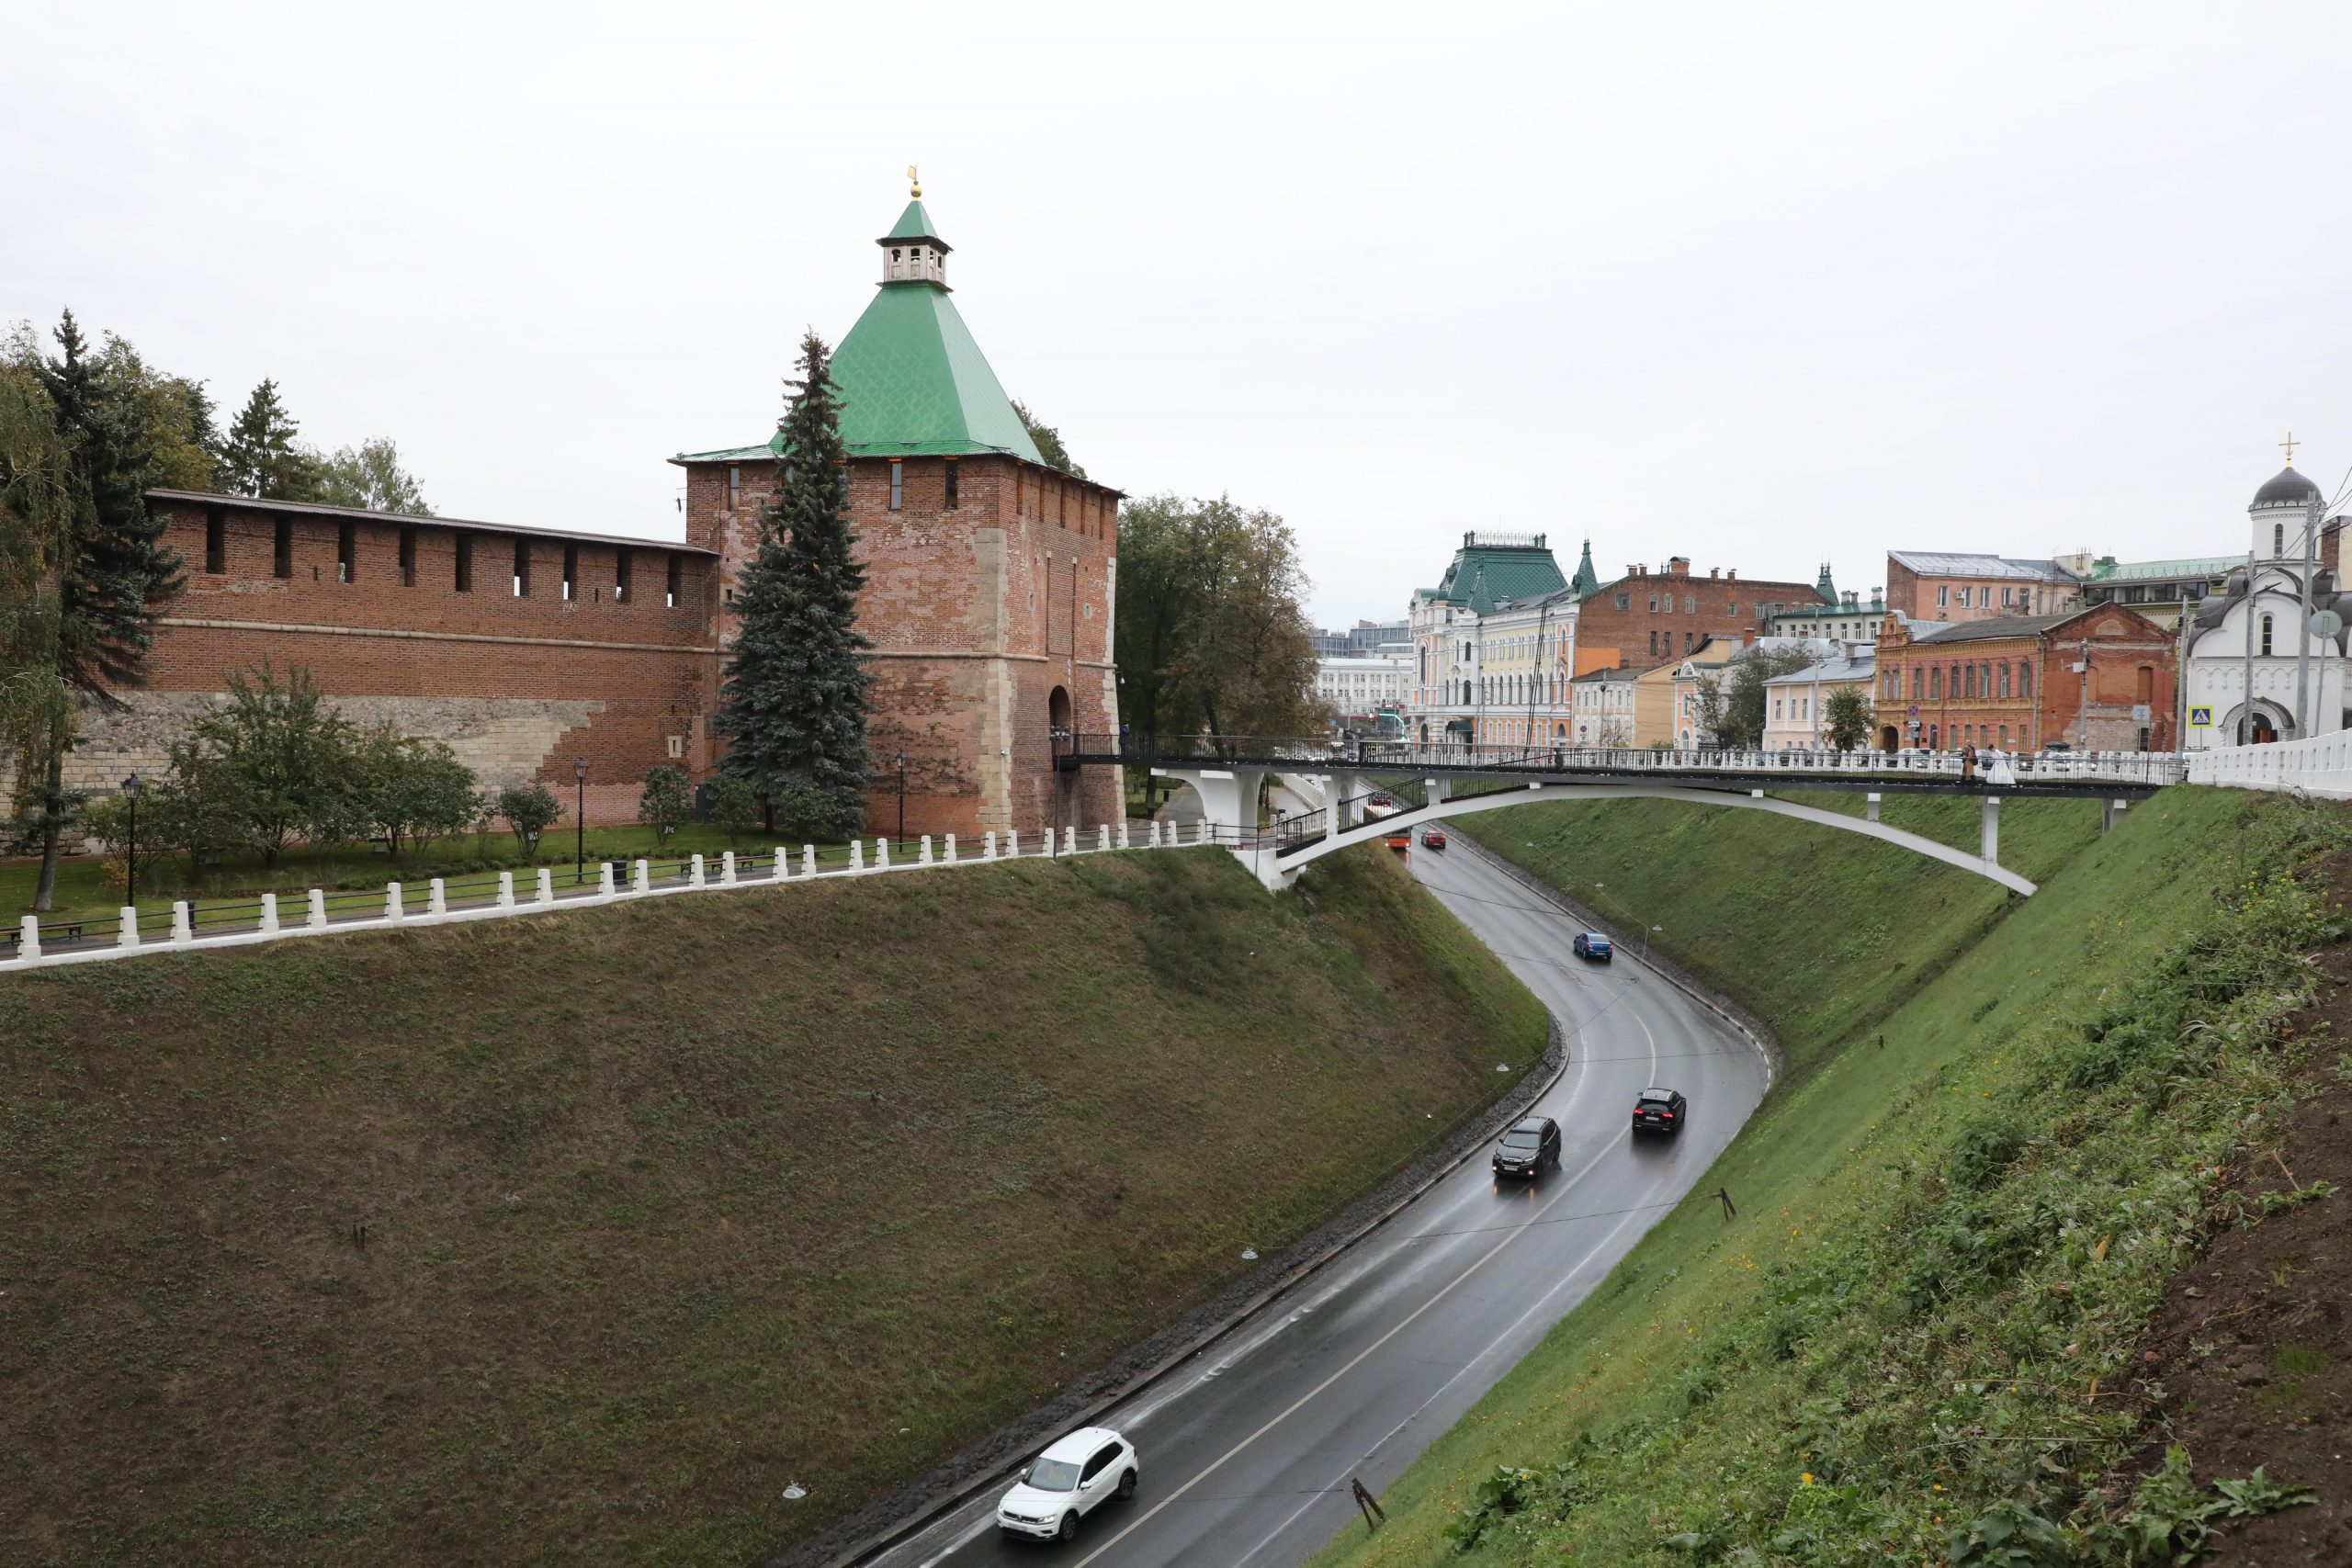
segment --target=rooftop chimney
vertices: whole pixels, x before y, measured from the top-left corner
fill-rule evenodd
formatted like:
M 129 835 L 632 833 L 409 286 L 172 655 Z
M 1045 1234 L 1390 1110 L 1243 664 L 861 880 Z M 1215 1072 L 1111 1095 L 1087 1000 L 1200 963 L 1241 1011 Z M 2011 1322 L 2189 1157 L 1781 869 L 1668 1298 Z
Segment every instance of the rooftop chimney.
M 1744 629 L 1742 635 L 1742 641 L 1743 647 L 1752 647 L 1758 639 L 1759 634 L 1758 628 L 1751 626 Z
M 1690 575 L 1690 564 L 1688 558 L 1677 556 L 1669 558 L 1668 564 L 1668 575 L 1679 578 L 1685 578 Z
M 1712 581 L 1719 581 L 1721 578 L 1721 568 L 1711 569 L 1710 576 Z

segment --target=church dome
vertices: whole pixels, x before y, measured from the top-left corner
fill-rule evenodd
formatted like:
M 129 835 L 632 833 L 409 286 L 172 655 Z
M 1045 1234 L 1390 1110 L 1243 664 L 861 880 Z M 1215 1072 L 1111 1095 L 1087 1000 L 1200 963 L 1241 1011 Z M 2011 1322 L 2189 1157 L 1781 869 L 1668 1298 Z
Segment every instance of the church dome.
M 2265 483 L 2256 492 L 2251 504 L 2255 507 L 2283 505 L 2305 506 L 2321 493 L 2316 484 L 2290 466 Z

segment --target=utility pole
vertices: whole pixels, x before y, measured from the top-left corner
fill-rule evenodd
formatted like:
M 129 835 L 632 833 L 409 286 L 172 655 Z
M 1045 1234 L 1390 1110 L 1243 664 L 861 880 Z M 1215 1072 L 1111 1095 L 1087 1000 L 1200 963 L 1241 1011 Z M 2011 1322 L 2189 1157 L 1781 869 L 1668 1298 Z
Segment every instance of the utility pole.
M 2316 543 L 2322 511 L 2322 499 L 2316 489 L 2308 502 L 2297 624 L 2298 644 L 2297 698 L 2294 738 L 2300 739 L 2313 733 L 2309 707 L 2310 650 L 2311 636 L 2309 626 L 2312 616 L 2312 585 L 2316 568 Z
M 2087 696 L 2091 646 L 2088 638 L 2085 637 L 2080 645 L 2080 682 L 2078 699 L 2078 726 L 2077 747 L 2080 751 L 2088 752 Z
M 2244 698 L 2238 732 L 2238 745 L 2252 744 L 2254 692 L 2255 628 L 2256 614 L 2255 570 L 2255 551 L 2249 548 L 2245 604 L 2246 617 L 2244 662 Z

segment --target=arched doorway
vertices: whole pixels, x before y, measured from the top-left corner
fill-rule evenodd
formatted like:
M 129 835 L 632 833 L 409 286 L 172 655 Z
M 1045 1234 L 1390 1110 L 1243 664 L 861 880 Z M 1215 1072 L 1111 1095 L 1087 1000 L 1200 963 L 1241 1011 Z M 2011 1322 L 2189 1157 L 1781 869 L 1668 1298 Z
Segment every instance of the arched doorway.
M 1048 702 L 1049 750 L 1055 761 L 1054 825 L 1074 827 L 1079 805 L 1080 769 L 1061 767 L 1059 759 L 1075 751 L 1072 703 L 1068 690 L 1058 685 L 1051 690 Z
M 1897 729 L 1893 725 L 1882 727 L 1880 740 L 1882 750 L 1891 753 L 1899 750 L 1899 740 Z

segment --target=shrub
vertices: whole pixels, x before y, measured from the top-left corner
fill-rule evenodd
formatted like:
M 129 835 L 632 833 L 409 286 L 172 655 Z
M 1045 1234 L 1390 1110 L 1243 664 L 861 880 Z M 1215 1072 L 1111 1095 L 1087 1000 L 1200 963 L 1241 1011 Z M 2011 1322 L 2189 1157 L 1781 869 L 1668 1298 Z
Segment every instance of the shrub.
M 649 769 L 644 781 L 638 814 L 639 821 L 654 829 L 658 843 L 663 844 L 691 815 L 691 795 L 684 771 L 664 765 Z
M 562 815 L 561 803 L 542 784 L 535 781 L 527 784 L 509 785 L 500 791 L 495 799 L 494 813 L 503 820 L 536 861 L 537 838 Z
M 759 823 L 759 805 L 749 783 L 739 776 L 729 773 L 719 773 L 709 784 L 711 820 L 726 830 L 731 841 Z

